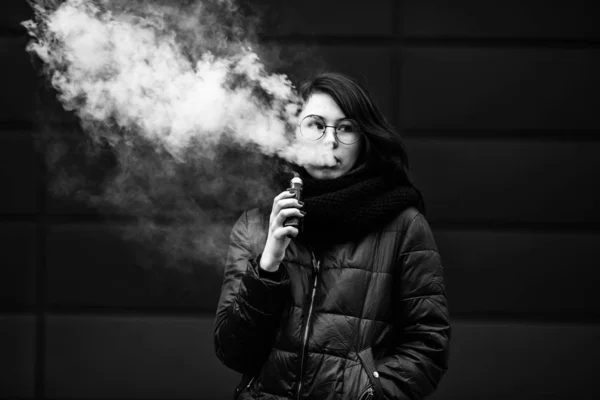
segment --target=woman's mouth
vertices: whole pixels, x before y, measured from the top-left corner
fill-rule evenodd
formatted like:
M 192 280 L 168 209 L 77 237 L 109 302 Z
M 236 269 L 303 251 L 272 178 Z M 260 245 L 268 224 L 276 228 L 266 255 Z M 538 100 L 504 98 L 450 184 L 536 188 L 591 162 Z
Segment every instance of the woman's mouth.
M 340 164 L 340 160 L 334 157 L 333 156 L 333 161 L 335 162 L 331 162 L 331 160 L 328 160 L 328 162 L 318 163 L 314 164 L 313 166 L 317 168 L 324 169 L 333 169 L 337 168 Z

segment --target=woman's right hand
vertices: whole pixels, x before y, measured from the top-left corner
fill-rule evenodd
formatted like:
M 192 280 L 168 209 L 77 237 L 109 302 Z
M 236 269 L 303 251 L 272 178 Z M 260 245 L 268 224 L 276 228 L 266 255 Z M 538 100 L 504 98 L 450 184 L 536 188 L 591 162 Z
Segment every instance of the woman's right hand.
M 290 242 L 292 237 L 296 237 L 299 232 L 297 228 L 292 226 L 283 226 L 285 220 L 291 217 L 304 217 L 305 213 L 299 209 L 304 205 L 297 201 L 293 192 L 287 190 L 274 197 L 273 207 L 270 215 L 269 230 L 264 250 L 260 262 L 260 267 L 267 271 L 277 271 L 280 263 L 283 259 L 285 255 L 285 251 Z

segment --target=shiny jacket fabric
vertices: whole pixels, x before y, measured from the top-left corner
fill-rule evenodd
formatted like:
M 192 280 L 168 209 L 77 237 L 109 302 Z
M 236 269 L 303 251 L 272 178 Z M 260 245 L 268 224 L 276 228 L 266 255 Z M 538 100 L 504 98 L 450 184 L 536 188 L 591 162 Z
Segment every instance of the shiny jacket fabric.
M 443 268 L 428 222 L 415 208 L 405 210 L 382 229 L 355 242 L 340 244 L 318 254 L 311 250 L 311 246 L 298 239 L 291 240 L 279 273 L 265 273 L 258 265 L 268 230 L 268 217 L 255 210 L 244 213 L 233 227 L 222 289 L 216 316 L 214 336 L 217 356 L 226 365 L 244 375 L 235 393 L 237 399 L 421 399 L 433 392 L 447 368 L 451 330 L 443 281 Z

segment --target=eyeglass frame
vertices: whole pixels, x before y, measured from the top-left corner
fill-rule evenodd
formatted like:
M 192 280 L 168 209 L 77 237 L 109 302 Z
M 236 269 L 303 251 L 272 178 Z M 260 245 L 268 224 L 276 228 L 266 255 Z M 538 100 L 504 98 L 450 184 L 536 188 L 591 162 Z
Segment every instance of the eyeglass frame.
M 297 125 L 302 135 L 302 130 L 301 125 L 304 120 L 309 117 L 318 117 L 322 121 L 324 126 L 321 136 L 315 139 L 311 139 L 307 138 L 307 140 L 312 140 L 316 141 L 322 138 L 325 134 L 328 127 L 334 128 L 334 137 L 336 141 L 345 145 L 353 145 L 359 142 L 363 134 L 358 123 L 354 119 L 348 118 L 343 118 L 338 121 L 337 125 L 326 125 L 325 118 L 319 115 L 315 114 L 309 114 L 302 118 L 302 119 L 298 125 Z M 349 121 L 360 130 L 356 133 L 358 133 L 358 139 L 354 142 L 350 143 L 346 143 L 338 139 L 337 127 L 340 125 L 340 121 Z

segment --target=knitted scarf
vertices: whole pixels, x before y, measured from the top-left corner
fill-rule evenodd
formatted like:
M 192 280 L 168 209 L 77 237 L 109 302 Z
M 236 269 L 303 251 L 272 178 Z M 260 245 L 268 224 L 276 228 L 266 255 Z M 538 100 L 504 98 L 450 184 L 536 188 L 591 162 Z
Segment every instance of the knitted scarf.
M 411 185 L 407 177 L 401 177 L 392 182 L 368 168 L 363 166 L 339 178 L 326 180 L 318 180 L 313 178 L 304 171 L 300 174 L 304 183 L 303 192 L 304 210 L 307 214 L 303 219 L 302 238 L 317 246 L 343 242 L 361 237 L 381 227 L 405 209 L 413 205 L 423 211 L 423 204 L 420 192 Z

